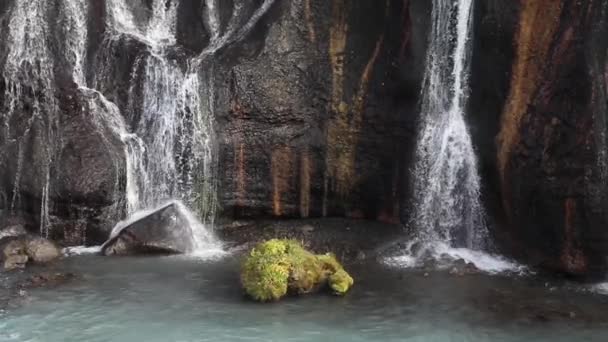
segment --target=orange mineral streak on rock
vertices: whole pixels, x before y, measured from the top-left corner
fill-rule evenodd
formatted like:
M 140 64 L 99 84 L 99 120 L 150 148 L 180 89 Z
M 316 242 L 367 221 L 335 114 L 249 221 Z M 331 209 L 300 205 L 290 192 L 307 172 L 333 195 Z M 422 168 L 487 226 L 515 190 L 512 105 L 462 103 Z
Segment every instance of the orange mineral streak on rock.
M 245 148 L 244 139 L 242 133 L 242 126 L 241 121 L 245 115 L 245 111 L 237 101 L 234 101 L 231 106 L 232 113 L 237 116 L 236 124 L 238 128 L 234 141 L 234 165 L 236 169 L 235 171 L 236 193 L 236 204 L 239 208 L 245 206 L 246 198 L 246 171 Z
M 312 10 L 312 1 L 314 0 L 305 0 L 304 3 L 304 10 L 308 33 L 308 38 L 310 43 L 315 44 L 316 42 L 316 35 L 313 15 Z
M 412 25 L 409 7 L 410 3 L 410 0 L 403 0 L 402 19 L 402 23 L 403 27 L 401 44 L 400 48 L 399 57 L 400 61 L 404 59 L 408 47 L 411 40 L 411 25 Z
M 349 103 L 344 98 L 344 75 L 345 53 L 348 28 L 345 0 L 333 0 L 333 21 L 330 31 L 330 60 L 332 67 L 332 85 L 331 106 L 332 118 L 328 121 L 327 132 L 327 154 L 326 158 L 327 176 L 325 181 L 331 189 L 344 198 L 348 196 L 357 180 L 355 169 L 356 150 L 362 127 L 362 118 L 365 107 L 365 103 L 374 67 L 382 49 L 385 34 L 381 35 L 376 44 L 375 48 L 362 73 L 357 92 Z M 386 16 L 391 1 L 386 1 Z
M 300 203 L 299 209 L 301 218 L 305 218 L 309 217 L 310 213 L 311 189 L 311 179 L 313 170 L 313 166 L 310 154 L 306 149 L 300 156 Z
M 399 211 L 400 205 L 398 196 L 399 192 L 399 166 L 396 162 L 393 168 L 393 173 L 390 193 L 387 197 L 385 201 L 385 205 L 378 215 L 377 218 L 378 221 L 390 224 L 397 224 L 400 222 L 399 215 Z
M 565 202 L 564 233 L 564 238 L 560 260 L 563 268 L 570 273 L 577 274 L 582 274 L 586 272 L 587 265 L 587 261 L 583 252 L 578 247 L 578 242 L 576 236 L 576 224 L 575 220 L 577 207 L 575 199 L 569 197 Z
M 293 166 L 294 164 L 292 156 L 292 148 L 285 146 L 274 148 L 271 158 L 272 191 L 273 213 L 274 216 L 281 216 L 285 214 L 284 205 L 283 194 L 288 193 L 292 190 L 290 185 L 293 177 Z
M 237 199 L 236 201 L 237 205 L 241 207 L 245 205 L 246 193 L 246 184 L 245 161 L 245 153 L 244 151 L 245 147 L 245 143 L 237 143 L 237 152 L 235 155 L 235 165 L 237 166 L 236 189 Z
M 329 49 L 330 61 L 332 69 L 332 86 L 331 109 L 334 113 L 346 112 L 346 104 L 342 102 L 343 98 L 345 53 L 348 30 L 347 13 L 345 0 L 333 0 L 332 15 L 333 20 L 330 29 L 330 36 Z
M 522 1 L 519 20 L 519 26 L 515 41 L 517 53 L 512 72 L 510 91 L 501 119 L 501 128 L 497 138 L 498 148 L 498 165 L 501 176 L 504 192 L 508 193 L 507 174 L 507 168 L 512 153 L 520 140 L 520 128 L 522 120 L 533 100 L 543 76 L 543 72 L 546 64 L 551 62 L 547 58 L 556 32 L 559 26 L 559 20 L 562 10 L 562 1 L 548 0 L 526 0 Z M 510 207 L 505 202 L 505 208 Z

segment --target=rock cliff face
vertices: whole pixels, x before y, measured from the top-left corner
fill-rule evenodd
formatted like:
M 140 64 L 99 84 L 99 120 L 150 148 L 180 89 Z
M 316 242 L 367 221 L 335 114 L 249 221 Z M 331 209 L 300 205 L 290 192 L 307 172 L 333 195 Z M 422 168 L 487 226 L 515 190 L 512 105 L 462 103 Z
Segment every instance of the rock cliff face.
M 526 1 L 507 4 L 491 1 L 479 6 L 476 58 L 474 63 L 471 111 L 474 116 L 472 121 L 485 163 L 488 188 L 495 194 L 487 196 L 494 199 L 494 216 L 497 220 L 499 240 L 509 246 L 510 250 L 547 267 L 571 274 L 600 275 L 605 269 L 607 245 L 606 224 L 606 97 L 607 5 L 605 1 Z
M 220 147 L 220 165 L 225 174 L 222 178 L 221 194 L 223 211 L 228 216 L 260 216 L 293 217 L 345 216 L 397 221 L 404 203 L 408 156 L 415 137 L 416 106 L 423 66 L 425 37 L 424 29 L 416 28 L 419 34 L 412 36 L 412 21 L 409 1 L 326 1 L 298 0 L 281 2 L 269 18 L 265 32 L 249 39 L 250 49 L 238 51 L 241 55 L 235 63 L 221 72 L 219 107 L 217 119 Z M 425 6 L 416 4 L 416 17 L 426 19 Z
M 209 114 L 212 124 L 208 136 L 215 174 L 213 203 L 217 204 L 219 216 L 228 218 L 259 217 L 296 218 L 340 216 L 406 223 L 410 206 L 410 172 L 419 119 L 418 104 L 423 75 L 431 7 L 429 0 L 300 0 L 171 1 L 141 0 L 128 2 L 133 22 L 143 22 L 175 7 L 175 17 L 158 23 L 173 22 L 169 41 L 150 42 L 155 33 L 115 34 L 131 28 L 115 24 L 122 19 L 110 9 L 120 0 L 88 1 L 80 9 L 70 0 L 20 2 L 0 1 L 0 168 L 0 206 L 3 216 L 25 216 L 29 230 L 39 230 L 67 244 L 103 242 L 116 221 L 124 217 L 128 211 L 129 164 L 125 157 L 126 134 L 151 129 L 142 118 L 149 109 L 164 115 L 167 108 L 154 103 L 184 95 L 172 103 L 182 123 L 176 136 L 191 136 L 195 130 L 193 115 L 197 108 Z M 480 160 L 483 194 L 496 244 L 503 251 L 553 269 L 576 275 L 598 274 L 606 268 L 608 203 L 608 148 L 606 138 L 608 63 L 608 4 L 602 0 L 545 0 L 511 1 L 475 1 L 474 43 L 468 122 Z M 196 196 L 201 172 L 189 159 L 196 155 L 193 141 L 176 139 L 168 154 L 174 156 L 177 189 L 194 182 L 187 194 L 198 208 L 203 196 Z M 200 108 L 191 105 L 192 94 L 173 93 L 163 78 L 168 70 L 186 83 L 196 56 L 205 56 L 198 65 Z M 18 12 L 29 13 L 30 27 L 14 22 Z M 159 89 L 147 89 L 151 75 L 158 78 Z M 116 112 L 124 123 L 117 129 Z

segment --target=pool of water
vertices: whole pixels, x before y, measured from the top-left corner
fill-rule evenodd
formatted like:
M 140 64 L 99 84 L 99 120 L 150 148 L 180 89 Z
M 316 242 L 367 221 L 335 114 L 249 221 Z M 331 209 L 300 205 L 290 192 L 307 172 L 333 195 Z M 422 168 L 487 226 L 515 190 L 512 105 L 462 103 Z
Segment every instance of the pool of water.
M 77 279 L 60 287 L 29 290 L 20 304 L 0 313 L 0 341 L 306 341 L 608 341 L 608 296 L 581 289 L 572 285 L 556 283 L 533 276 L 470 275 L 458 276 L 443 272 L 400 270 L 377 263 L 349 267 L 357 282 L 351 293 L 343 298 L 319 295 L 268 304 L 253 303 L 244 298 L 238 285 L 238 260 L 229 256 L 213 260 L 204 260 L 181 257 L 114 258 L 94 256 L 78 256 L 65 259 L 53 269 L 77 273 Z

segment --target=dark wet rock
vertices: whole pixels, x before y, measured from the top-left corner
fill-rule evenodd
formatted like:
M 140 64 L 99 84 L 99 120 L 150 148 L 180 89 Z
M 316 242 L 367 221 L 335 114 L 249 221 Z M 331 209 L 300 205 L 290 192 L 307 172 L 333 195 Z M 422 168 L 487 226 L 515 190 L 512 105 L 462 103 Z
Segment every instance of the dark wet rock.
M 276 238 L 289 239 L 300 241 L 304 247 L 316 253 L 322 253 L 333 252 L 341 261 L 350 262 L 377 257 L 378 248 L 399 238 L 402 233 L 401 225 L 384 224 L 379 222 L 333 218 L 334 219 L 282 220 L 263 220 L 252 222 L 248 225 L 233 226 L 230 222 L 218 227 L 217 234 L 227 245 L 237 247 L 238 250 L 247 250 L 257 243 Z
M 250 34 L 221 51 L 200 70 L 215 75 L 210 85 L 213 100 L 218 192 L 220 215 L 226 218 L 305 218 L 334 216 L 375 220 L 390 223 L 408 222 L 412 161 L 419 120 L 419 99 L 423 76 L 432 1 L 322 0 L 277 1 Z M 518 1 L 486 0 L 475 5 L 469 101 L 467 120 L 479 161 L 484 201 L 492 234 L 500 250 L 544 268 L 576 276 L 603 275 L 608 267 L 608 158 L 606 141 L 608 102 L 608 3 L 603 0 Z M 71 81 L 73 70 L 64 66 L 65 40 L 59 24 L 49 23 L 49 46 L 53 67 L 50 91 L 38 89 L 39 81 L 24 73 L 15 78 L 24 91 L 11 119 L 0 118 L 5 129 L 0 135 L 0 211 L 16 209 L 36 218 L 22 227 L 32 232 L 43 225 L 52 239 L 66 245 L 98 244 L 106 240 L 114 223 L 124 216 L 125 171 L 124 146 L 99 123 L 104 108 L 91 106 L 91 96 Z M 85 72 L 88 86 L 94 86 L 120 108 L 127 124 L 137 125 L 143 89 L 141 80 L 150 52 L 144 43 L 129 34 L 107 39 L 105 1 L 90 1 Z M 203 21 L 204 1 L 180 1 L 176 27 L 178 39 L 170 54 L 172 64 L 185 66 L 185 57 L 200 53 L 212 39 Z M 0 1 L 0 68 L 9 56 L 7 28 L 13 0 Z M 305 240 L 325 240 L 324 226 L 313 231 L 296 233 L 288 228 L 280 234 L 299 236 Z M 7 79 L 0 77 L 0 109 L 7 110 Z M 230 19 L 233 1 L 222 2 L 221 20 Z M 260 1 L 242 2 L 246 18 Z M 148 11 L 141 0 L 132 6 L 139 16 Z M 127 233 L 116 244 L 116 250 L 129 248 Z M 55 18 L 58 6 L 49 6 L 48 18 Z M 40 215 L 44 203 L 48 203 L 49 215 Z M 529 27 L 544 35 L 529 35 Z M 42 107 L 36 116 L 31 109 Z
M 19 289 L 27 289 L 45 287 L 55 287 L 60 286 L 72 281 L 77 278 L 76 274 L 68 272 L 67 273 L 61 272 L 43 272 L 31 276 L 27 278 L 19 284 Z
M 462 259 L 457 259 L 451 263 L 449 273 L 453 275 L 463 276 L 466 275 L 477 274 L 481 271 L 472 263 L 466 261 Z
M 335 216 L 369 219 L 390 223 L 397 223 L 406 200 L 407 160 L 415 136 L 416 122 L 416 104 L 422 77 L 428 10 L 428 1 L 296 1 L 279 1 L 256 33 L 229 56 L 238 55 L 238 60 L 228 58 L 217 86 L 222 88 L 217 106 L 225 109 L 217 114 L 219 154 L 221 168 L 220 187 L 221 215 L 234 218 L 257 218 L 261 217 L 296 218 Z M 415 35 L 410 31 L 412 18 L 416 18 Z
M 126 255 L 156 253 L 183 253 L 193 250 L 193 244 L 192 233 L 189 221 L 177 204 L 171 203 L 150 214 L 129 224 L 123 228 L 112 238 L 105 243 L 102 248 L 102 254 L 107 255 Z
M 506 250 L 530 262 L 551 270 L 579 277 L 604 277 L 606 270 L 608 257 L 608 191 L 606 179 L 606 121 L 608 90 L 608 3 L 601 0 L 521 1 L 483 0 L 477 7 L 471 82 L 470 124 L 473 138 L 480 151 L 482 174 L 485 184 L 487 204 L 495 223 L 495 240 Z M 528 35 L 530 26 L 544 35 Z

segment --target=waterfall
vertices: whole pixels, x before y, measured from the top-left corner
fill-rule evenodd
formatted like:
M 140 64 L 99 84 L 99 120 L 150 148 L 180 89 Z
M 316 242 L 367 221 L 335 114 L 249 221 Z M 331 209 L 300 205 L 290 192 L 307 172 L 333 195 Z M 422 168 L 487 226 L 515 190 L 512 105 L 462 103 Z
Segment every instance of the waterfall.
M 127 205 L 129 216 L 137 211 L 156 207 L 169 200 L 178 199 L 192 207 L 198 204 L 202 218 L 209 222 L 213 217 L 215 184 L 212 180 L 213 145 L 210 99 L 204 99 L 199 95 L 205 91 L 204 87 L 211 88 L 212 69 L 202 70 L 192 67 L 190 60 L 183 65 L 169 55 L 177 41 L 176 33 L 178 1 L 153 0 L 147 19 L 138 17 L 126 0 L 108 0 L 106 7 L 109 14 L 107 26 L 111 29 L 110 40 L 117 40 L 125 36 L 145 44 L 147 51 L 138 61 L 142 68 L 133 72 L 137 77 L 133 77 L 129 100 L 132 104 L 126 116 L 139 119 L 131 123 L 133 134 L 141 140 L 141 147 L 146 151 L 139 158 L 128 158 L 127 167 L 129 171 Z M 137 86 L 142 88 L 141 98 L 134 95 Z M 216 7 L 210 10 L 220 11 Z
M 480 181 L 475 153 L 465 119 L 465 115 L 468 93 L 468 77 L 471 52 L 470 39 L 473 21 L 473 0 L 433 0 L 432 25 L 429 41 L 421 106 L 421 119 L 413 172 L 413 210 L 409 227 L 416 235 L 405 245 L 405 256 L 391 258 L 389 262 L 411 267 L 423 264 L 428 260 L 447 260 L 462 259 L 488 271 L 500 271 L 512 269 L 514 265 L 506 260 L 483 253 L 488 244 L 488 232 L 485 224 L 483 207 L 480 201 Z
M 442 0 L 434 0 L 433 5 L 433 25 L 430 41 L 421 110 L 422 117 L 421 130 L 418 140 L 414 173 L 414 200 L 415 206 L 412 223 L 419 231 L 421 239 L 427 241 L 442 241 L 454 246 L 475 249 L 482 249 L 486 235 L 483 208 L 480 202 L 480 182 L 475 154 L 465 120 L 465 109 L 468 91 L 468 73 L 471 50 L 469 44 L 472 22 L 473 0 L 460 0 L 455 2 Z
M 26 150 L 30 150 L 28 144 L 33 143 L 37 145 L 39 169 L 35 171 L 41 183 L 40 234 L 48 237 L 49 210 L 48 206 L 51 183 L 51 170 L 56 152 L 56 132 L 58 124 L 57 105 L 53 91 L 54 75 L 53 70 L 54 60 L 50 52 L 47 19 L 47 1 L 14 1 L 9 23 L 6 43 L 8 51 L 2 74 L 5 85 L 3 97 L 2 116 L 3 133 L 0 143 L 7 146 L 13 145 L 17 148 L 16 165 L 10 208 L 13 212 L 19 205 L 21 192 L 20 190 L 26 155 Z
M 70 144 L 63 126 L 67 115 L 76 115 L 105 147 L 116 177 L 113 185 L 104 183 L 114 195 L 114 205 L 103 209 L 103 218 L 117 221 L 160 206 L 166 202 L 179 203 L 178 210 L 195 209 L 202 223 L 193 225 L 193 229 L 212 226 L 216 208 L 215 151 L 213 125 L 216 61 L 217 53 L 244 38 L 270 9 L 276 0 L 223 2 L 218 0 L 204 0 L 201 20 L 209 34 L 207 44 L 198 51 L 189 51 L 180 45 L 178 34 L 180 10 L 183 0 L 107 0 L 100 2 L 89 0 L 60 0 L 50 3 L 44 0 L 11 1 L 0 21 L 3 30 L 0 41 L 3 50 L 0 54 L 0 144 L 3 148 L 0 163 L 11 176 L 11 186 L 4 185 L 0 197 L 8 209 L 32 211 L 30 201 L 39 199 L 40 233 L 48 237 L 54 224 L 57 195 L 69 198 L 57 184 L 70 180 L 61 175 L 59 162 L 65 146 Z M 116 58 L 125 49 L 134 54 L 128 63 L 120 63 L 120 71 L 128 74 L 117 89 Z M 90 16 L 103 13 L 104 28 L 101 32 L 97 19 Z M 201 231 L 197 238 L 208 241 L 210 234 Z M 198 222 L 189 212 L 189 222 Z

